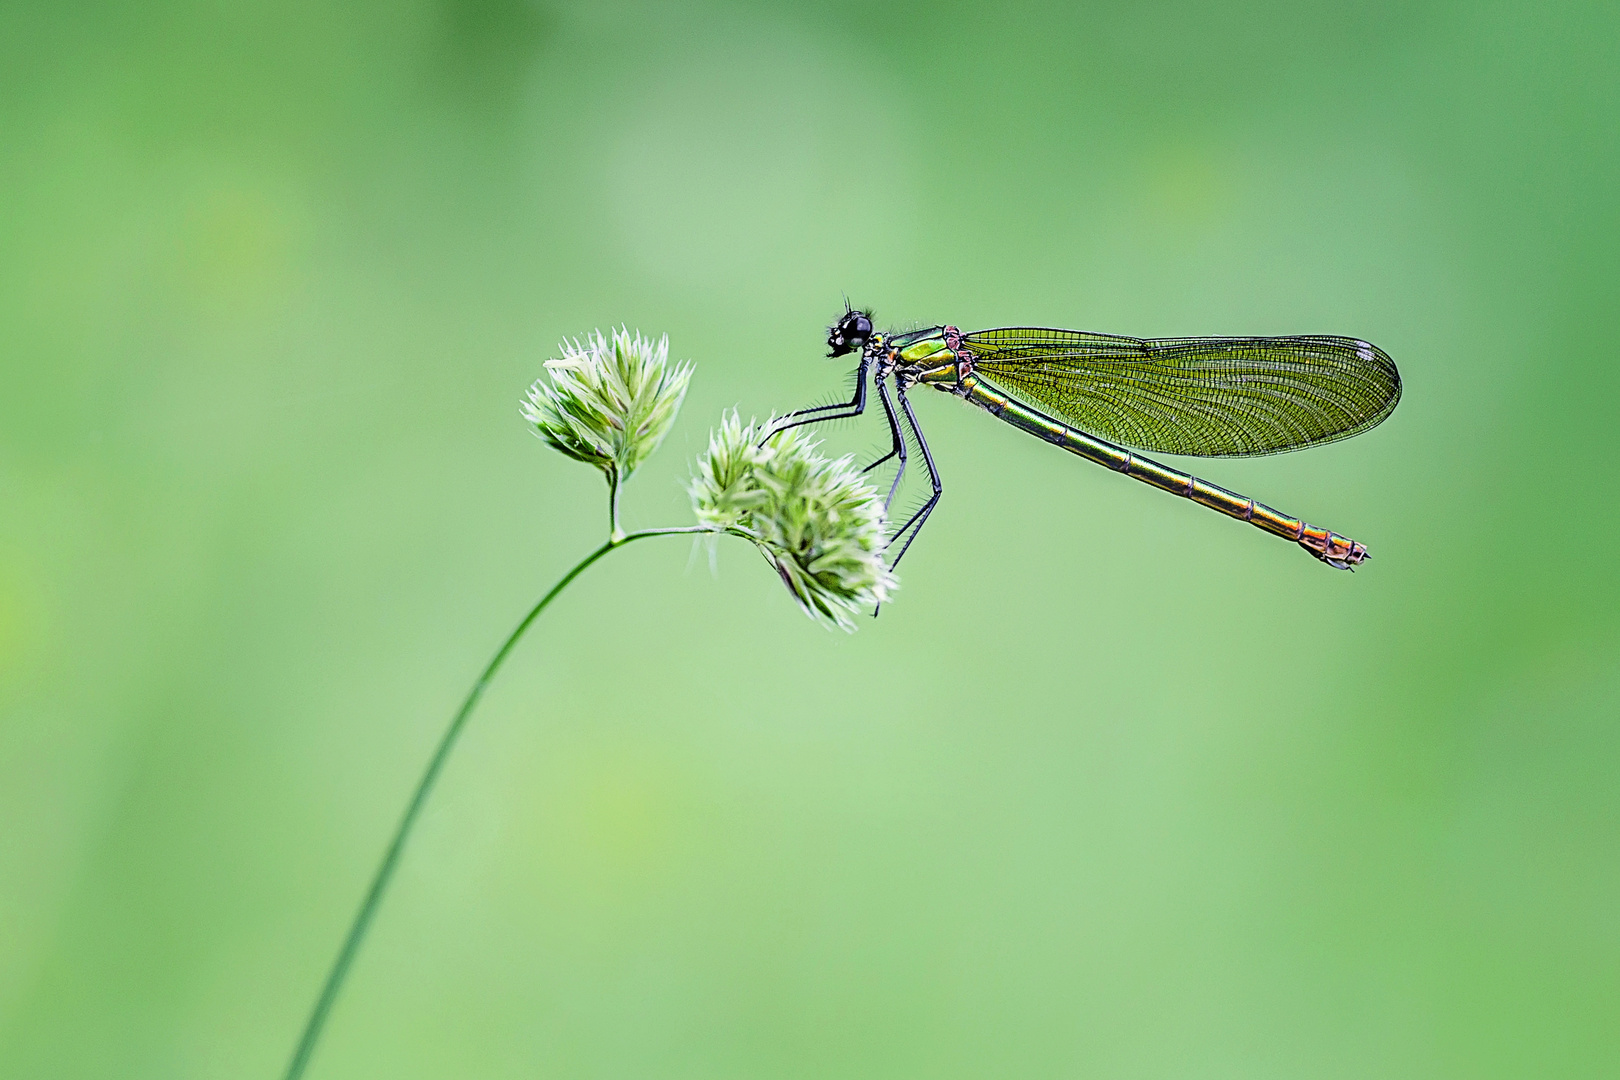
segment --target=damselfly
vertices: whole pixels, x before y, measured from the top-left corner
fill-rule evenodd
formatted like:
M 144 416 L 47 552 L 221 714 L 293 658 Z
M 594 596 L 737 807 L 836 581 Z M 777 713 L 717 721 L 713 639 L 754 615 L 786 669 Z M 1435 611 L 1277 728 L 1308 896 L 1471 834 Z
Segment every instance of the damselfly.
M 875 332 L 869 311 L 848 310 L 828 332 L 830 357 L 859 353 L 855 390 L 850 401 L 798 410 L 779 419 L 771 431 L 860 415 L 866 407 L 868 376 L 875 385 L 892 435 L 892 449 L 867 468 L 898 459 L 887 502 L 892 502 L 908 462 L 907 429 L 921 452 L 933 490 L 930 496 L 892 535 L 897 565 L 942 496 L 942 480 L 906 392 L 919 384 L 961 397 L 1016 427 L 1084 458 L 1291 540 L 1331 567 L 1350 569 L 1370 557 L 1364 545 L 1137 454 L 1136 450 L 1205 457 L 1259 456 L 1323 444 L 1364 432 L 1387 418 L 1402 393 L 1398 371 L 1388 355 L 1368 342 L 1347 337 L 1316 336 L 1141 339 L 1061 329 L 1009 327 L 965 333 L 946 325 L 895 333 Z

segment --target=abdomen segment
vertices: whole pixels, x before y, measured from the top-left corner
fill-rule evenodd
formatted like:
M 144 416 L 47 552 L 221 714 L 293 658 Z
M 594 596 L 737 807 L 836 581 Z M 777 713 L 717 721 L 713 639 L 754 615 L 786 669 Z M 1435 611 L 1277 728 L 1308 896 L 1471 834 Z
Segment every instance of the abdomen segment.
M 1081 432 L 994 390 L 971 373 L 952 386 L 942 381 L 934 385 L 957 393 L 1014 426 L 1077 455 L 1148 484 L 1249 523 L 1272 534 L 1296 542 L 1312 556 L 1338 569 L 1350 569 L 1370 557 L 1364 545 L 1348 538 L 1288 516 L 1254 500 L 1191 476 L 1124 448 Z

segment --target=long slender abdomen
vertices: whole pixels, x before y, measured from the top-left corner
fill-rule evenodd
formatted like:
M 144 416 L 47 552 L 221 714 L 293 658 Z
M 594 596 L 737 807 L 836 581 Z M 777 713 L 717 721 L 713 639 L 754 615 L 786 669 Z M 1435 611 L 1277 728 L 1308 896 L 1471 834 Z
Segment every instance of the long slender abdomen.
M 940 388 L 954 391 L 1012 425 L 1096 463 L 1251 524 L 1277 536 L 1295 541 L 1314 557 L 1336 568 L 1349 569 L 1370 557 L 1364 545 L 1340 535 L 1283 514 L 1267 506 L 1070 427 L 991 388 L 971 373 L 950 387 L 940 383 Z

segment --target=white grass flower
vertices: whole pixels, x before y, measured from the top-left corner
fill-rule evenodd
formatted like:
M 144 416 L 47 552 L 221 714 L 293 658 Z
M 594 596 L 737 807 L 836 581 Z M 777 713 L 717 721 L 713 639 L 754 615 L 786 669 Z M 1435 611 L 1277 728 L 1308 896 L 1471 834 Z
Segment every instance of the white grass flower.
M 707 528 L 740 532 L 756 543 L 808 616 L 824 624 L 854 630 L 853 614 L 888 601 L 898 583 L 884 562 L 885 522 L 881 497 L 854 466 L 852 457 L 830 459 L 816 451 L 819 444 L 804 437 L 799 429 L 784 430 L 757 446 L 762 430 L 752 423 L 744 426 L 734 411 L 711 434 L 708 451 L 699 461 L 690 489 L 697 520 Z
M 667 334 L 655 341 L 621 328 L 605 339 L 599 331 L 559 346 L 563 356 L 545 362 L 551 380 L 536 380 L 522 406 L 522 414 L 544 440 L 568 457 L 597 466 L 607 477 L 615 504 L 614 527 L 617 532 L 616 501 L 618 489 L 663 440 L 673 423 L 694 370 L 690 363 L 669 366 Z

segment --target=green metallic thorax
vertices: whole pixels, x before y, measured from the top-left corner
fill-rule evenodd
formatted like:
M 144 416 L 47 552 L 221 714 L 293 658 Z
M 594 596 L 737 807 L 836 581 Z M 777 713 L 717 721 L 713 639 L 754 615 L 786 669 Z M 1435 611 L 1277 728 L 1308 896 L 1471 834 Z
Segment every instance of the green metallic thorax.
M 971 370 L 971 363 L 967 356 L 953 351 L 942 336 L 933 336 L 913 343 L 894 353 L 897 372 L 908 385 L 920 383 L 931 385 L 936 389 L 951 393 L 961 393 L 964 379 Z

